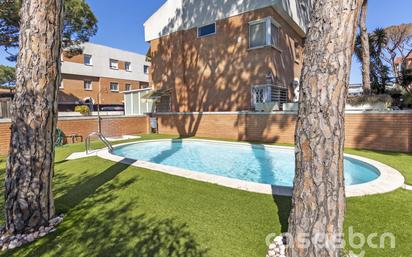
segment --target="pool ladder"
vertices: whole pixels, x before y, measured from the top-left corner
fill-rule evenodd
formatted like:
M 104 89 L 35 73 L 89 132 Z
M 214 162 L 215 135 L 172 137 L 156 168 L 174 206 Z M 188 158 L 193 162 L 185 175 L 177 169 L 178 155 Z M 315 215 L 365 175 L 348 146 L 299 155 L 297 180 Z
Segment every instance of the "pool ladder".
M 85 141 L 86 153 L 87 156 L 90 152 L 90 140 L 92 136 L 95 136 L 99 138 L 105 145 L 109 150 L 110 152 L 113 151 L 113 147 L 103 134 L 98 132 L 91 132 L 87 137 Z

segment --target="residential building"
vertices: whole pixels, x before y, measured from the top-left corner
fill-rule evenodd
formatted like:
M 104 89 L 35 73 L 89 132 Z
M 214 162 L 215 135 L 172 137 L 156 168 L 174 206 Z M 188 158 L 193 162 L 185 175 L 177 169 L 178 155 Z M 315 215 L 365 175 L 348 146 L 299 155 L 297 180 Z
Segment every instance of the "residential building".
M 358 96 L 363 95 L 363 85 L 360 83 L 356 83 L 358 84 L 349 84 L 348 91 L 348 95 L 351 96 Z
M 91 43 L 86 43 L 82 45 L 82 53 L 72 56 L 65 52 L 62 58 L 62 81 L 58 95 L 59 111 L 72 111 L 75 105 L 84 104 L 96 105 L 98 102 L 104 108 L 117 106 L 123 108 L 124 100 L 123 91 L 135 90 L 149 87 L 149 81 L 147 71 L 150 63 L 146 61 L 146 56 L 131 52 Z
M 402 70 L 403 60 L 405 60 L 405 67 L 407 70 L 412 69 L 412 51 L 406 58 L 398 57 L 395 60 L 395 64 L 398 71 L 400 71 Z
M 181 0 L 169 0 L 145 22 L 145 38 L 150 44 L 149 55 L 151 59 L 150 80 L 154 90 L 153 94 L 157 101 L 157 112 L 183 112 L 256 110 L 258 105 L 274 103 L 280 104 L 293 99 L 294 87 L 298 86 L 302 64 L 304 39 L 311 5 L 311 0 L 231 0 L 223 1 L 203 0 L 199 1 Z

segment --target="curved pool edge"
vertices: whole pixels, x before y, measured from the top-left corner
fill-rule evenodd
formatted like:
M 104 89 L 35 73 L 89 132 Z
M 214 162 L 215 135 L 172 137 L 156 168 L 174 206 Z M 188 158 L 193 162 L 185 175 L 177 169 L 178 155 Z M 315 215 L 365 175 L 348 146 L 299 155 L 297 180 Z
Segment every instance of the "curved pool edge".
M 292 188 L 252 182 L 205 173 L 155 163 L 130 159 L 110 153 L 108 149 L 104 149 L 97 152 L 98 157 L 112 161 L 127 164 L 133 166 L 157 171 L 173 175 L 232 188 L 257 193 L 275 195 L 288 196 L 292 196 Z M 371 159 L 354 155 L 345 154 L 345 157 L 349 157 L 366 163 L 376 168 L 380 174 L 378 178 L 366 183 L 355 185 L 346 186 L 346 197 L 352 197 L 379 194 L 390 192 L 403 187 L 404 183 L 404 177 L 395 169 L 387 165 Z M 213 140 L 199 139 L 178 139 L 184 141 L 196 141 L 240 145 L 251 145 L 251 143 L 243 142 L 230 142 Z M 158 139 L 154 140 L 145 140 L 134 142 L 115 145 L 115 148 L 120 146 L 151 142 L 162 142 L 175 140 L 177 139 Z M 293 150 L 293 147 L 283 146 L 269 145 L 261 144 L 265 147 L 278 149 Z

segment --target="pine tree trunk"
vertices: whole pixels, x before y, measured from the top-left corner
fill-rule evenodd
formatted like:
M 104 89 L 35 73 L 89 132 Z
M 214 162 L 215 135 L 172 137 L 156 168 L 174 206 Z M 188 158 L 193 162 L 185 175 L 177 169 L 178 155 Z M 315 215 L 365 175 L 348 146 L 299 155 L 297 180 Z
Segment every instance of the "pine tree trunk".
M 349 75 L 356 31 L 361 4 L 361 0 L 316 0 L 313 6 L 310 24 L 305 45 L 305 53 L 301 84 L 300 104 L 295 138 L 296 142 L 296 173 L 294 184 L 291 214 L 289 220 L 289 246 L 287 250 L 287 257 L 339 257 L 340 248 L 333 245 L 324 247 L 313 240 L 319 236 L 318 240 L 329 243 L 343 232 L 343 225 L 345 209 L 345 191 L 343 169 L 344 124 L 344 114 L 348 88 Z
M 54 139 L 57 117 L 57 90 L 60 83 L 60 62 L 63 7 L 63 0 L 22 0 L 21 19 L 19 42 L 20 48 L 18 56 L 16 74 L 16 92 L 11 110 L 11 140 L 6 172 L 7 172 L 5 187 L 5 202 L 6 228 L 9 233 L 14 234 L 27 232 L 31 229 L 37 229 L 41 226 L 48 225 L 48 221 L 54 216 L 54 204 L 52 192 L 52 183 L 54 155 Z
M 367 29 L 366 23 L 367 13 L 368 0 L 363 0 L 362 9 L 361 7 L 360 26 L 360 34 L 362 53 L 362 78 L 363 88 L 364 94 L 370 94 L 371 92 L 370 69 L 370 56 L 369 35 Z

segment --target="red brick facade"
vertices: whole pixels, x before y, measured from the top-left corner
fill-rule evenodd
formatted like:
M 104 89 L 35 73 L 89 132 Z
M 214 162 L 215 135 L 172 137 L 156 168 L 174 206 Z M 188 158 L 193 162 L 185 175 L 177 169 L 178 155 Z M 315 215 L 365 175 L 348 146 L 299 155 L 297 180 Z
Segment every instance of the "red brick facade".
M 293 80 L 300 77 L 302 54 L 303 39 L 272 7 L 268 7 L 227 18 L 216 22 L 216 34 L 200 38 L 197 37 L 197 29 L 182 30 L 151 41 L 151 65 L 150 81 L 155 89 L 171 89 L 171 111 L 175 112 L 220 111 L 239 111 L 251 109 L 251 87 L 255 85 L 267 84 L 267 75 L 272 74 L 275 78 L 276 84 L 289 89 L 289 98 L 291 98 Z M 280 25 L 278 47 L 263 47 L 255 49 L 249 49 L 249 22 L 271 17 Z
M 62 86 L 59 90 L 58 97 L 58 104 L 73 104 L 77 102 L 83 101 L 84 99 L 89 97 L 93 99 L 96 104 L 97 102 L 97 96 L 100 87 L 100 104 L 118 104 L 122 105 L 124 100 L 122 91 L 126 91 L 126 85 L 129 84 L 132 90 L 134 90 L 148 87 L 148 83 L 136 81 L 119 79 L 114 78 L 94 77 L 82 76 L 78 75 L 62 74 Z M 114 83 L 113 82 L 118 84 L 119 91 L 111 91 L 110 87 L 110 83 Z M 85 90 L 84 85 L 85 81 L 90 81 L 92 86 L 90 90 Z

